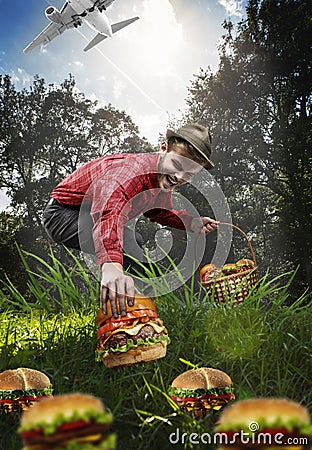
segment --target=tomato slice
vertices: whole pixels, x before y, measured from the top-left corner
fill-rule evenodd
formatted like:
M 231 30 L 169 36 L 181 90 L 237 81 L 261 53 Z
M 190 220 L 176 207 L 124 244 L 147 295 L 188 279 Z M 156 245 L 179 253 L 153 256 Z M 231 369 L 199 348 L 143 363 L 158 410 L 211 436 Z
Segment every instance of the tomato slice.
M 31 440 L 35 437 L 39 436 L 43 434 L 43 431 L 41 430 L 32 430 L 28 431 L 21 431 L 20 434 L 23 439 L 29 441 L 27 440 Z
M 78 420 L 74 422 L 65 423 L 58 427 L 56 431 L 65 431 L 84 427 L 85 426 L 89 426 L 92 421 L 87 422 L 83 420 Z M 32 430 L 28 431 L 24 431 L 20 432 L 21 437 L 26 440 L 29 441 L 38 436 L 43 435 L 43 431 L 41 430 Z
M 112 318 L 107 321 L 102 327 L 100 327 L 97 333 L 98 337 L 108 332 L 112 332 L 116 329 L 131 325 L 134 321 L 136 319 L 144 317 L 157 318 L 158 316 L 157 312 L 150 310 L 138 310 L 132 311 L 127 313 L 126 316 L 120 316 L 117 318 Z
M 46 396 L 35 397 L 31 396 L 27 396 L 21 397 L 17 399 L 0 399 L 0 403 L 16 403 L 22 401 L 39 401 L 43 399 L 48 397 L 52 397 L 52 395 L 50 394 Z
M 64 430 L 69 430 L 77 428 L 81 428 L 85 426 L 90 424 L 90 422 L 86 422 L 83 420 L 79 420 L 74 422 L 65 423 L 62 425 L 58 427 L 58 432 L 59 430 L 66 431 Z
M 197 401 L 203 399 L 212 399 L 210 400 L 219 399 L 224 399 L 229 400 L 232 398 L 232 394 L 225 394 L 217 396 L 210 394 L 212 395 L 207 394 L 200 397 L 181 397 L 171 396 L 172 399 L 176 401 Z

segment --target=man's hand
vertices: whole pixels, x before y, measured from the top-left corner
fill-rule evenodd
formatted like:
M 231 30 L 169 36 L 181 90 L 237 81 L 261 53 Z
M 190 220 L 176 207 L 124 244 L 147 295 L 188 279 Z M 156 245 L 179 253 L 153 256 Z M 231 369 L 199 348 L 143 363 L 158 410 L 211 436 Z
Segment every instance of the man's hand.
M 215 230 L 218 228 L 219 222 L 214 220 L 208 217 L 201 217 L 199 218 L 193 218 L 192 222 L 191 223 L 191 230 L 196 233 L 204 233 L 206 234 Z
M 110 301 L 113 317 L 118 318 L 118 303 L 121 317 L 126 315 L 126 300 L 129 306 L 133 306 L 135 293 L 134 281 L 131 277 L 124 274 L 121 264 L 114 262 L 111 263 L 103 263 L 101 271 L 102 271 L 101 286 L 100 290 L 103 314 L 107 314 L 107 307 L 106 303 L 108 298 Z

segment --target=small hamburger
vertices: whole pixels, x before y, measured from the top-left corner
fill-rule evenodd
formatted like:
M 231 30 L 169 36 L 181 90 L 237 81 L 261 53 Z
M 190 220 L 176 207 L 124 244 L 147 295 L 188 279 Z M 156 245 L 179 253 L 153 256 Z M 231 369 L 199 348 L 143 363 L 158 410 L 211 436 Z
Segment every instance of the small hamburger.
M 218 275 L 219 271 L 218 267 L 214 264 L 205 264 L 200 270 L 199 274 L 202 282 L 207 282 L 211 281 Z
M 230 275 L 236 274 L 240 271 L 239 270 L 236 264 L 232 263 L 227 263 L 229 264 L 226 264 L 221 268 L 220 277 L 224 277 Z
M 234 389 L 231 378 L 225 372 L 212 368 L 207 368 L 202 368 L 189 370 L 181 374 L 173 380 L 168 392 L 171 398 L 177 403 L 180 408 L 190 412 L 194 412 L 195 417 L 203 417 L 208 414 L 211 415 L 222 408 L 230 401 L 235 399 Z
M 90 395 L 77 393 L 60 395 L 44 400 L 22 414 L 20 425 L 18 432 L 22 439 L 24 445 L 23 450 L 52 450 L 56 449 L 69 450 L 108 450 L 115 449 L 116 445 L 116 435 L 107 433 L 113 419 L 112 414 L 106 410 L 102 402 L 98 399 Z
M 108 368 L 112 368 L 132 365 L 138 363 L 150 361 L 164 357 L 166 354 L 167 345 L 170 341 L 167 330 L 164 325 L 163 321 L 158 317 L 156 306 L 150 298 L 140 295 L 136 295 L 134 305 L 132 306 L 126 305 L 127 311 L 126 317 L 120 315 L 114 319 L 109 299 L 107 302 L 107 314 L 104 315 L 101 309 L 98 312 L 96 321 L 99 328 L 97 332 L 98 345 L 96 350 L 97 360 L 102 360 Z
M 37 370 L 26 368 L 19 368 L 12 370 L 7 370 L 0 373 L 0 405 L 1 411 L 6 413 L 13 412 L 20 412 L 27 409 L 35 403 L 47 397 L 52 396 L 53 389 L 49 378 L 43 373 Z
M 242 259 L 236 262 L 236 266 L 239 270 L 241 272 L 248 270 L 253 269 L 255 268 L 255 264 L 252 260 L 248 259 Z
M 216 430 L 216 442 L 222 442 L 219 450 L 229 449 L 236 450 L 245 448 L 270 449 L 279 449 L 283 447 L 289 450 L 300 450 L 308 447 L 309 435 L 311 438 L 312 432 L 312 427 L 308 411 L 302 406 L 295 402 L 286 399 L 266 398 L 257 398 L 253 399 L 244 400 L 234 403 L 226 408 L 221 414 Z

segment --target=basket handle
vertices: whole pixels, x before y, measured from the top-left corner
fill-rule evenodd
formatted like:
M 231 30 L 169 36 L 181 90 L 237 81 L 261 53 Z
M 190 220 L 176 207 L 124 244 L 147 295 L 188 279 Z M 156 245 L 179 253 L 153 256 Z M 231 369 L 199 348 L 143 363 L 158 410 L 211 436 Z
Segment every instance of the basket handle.
M 246 234 L 242 229 L 237 226 L 230 223 L 224 222 L 219 222 L 219 225 L 224 225 L 229 226 L 238 230 L 243 236 L 246 240 L 247 242 L 251 253 L 252 259 L 256 267 L 256 261 L 254 251 L 251 242 Z M 197 268 L 198 266 L 198 271 L 200 271 L 196 255 L 196 250 L 197 242 L 199 237 L 199 233 L 198 236 L 196 240 L 195 241 L 195 249 L 194 247 L 195 253 L 194 251 L 195 257 L 195 261 Z

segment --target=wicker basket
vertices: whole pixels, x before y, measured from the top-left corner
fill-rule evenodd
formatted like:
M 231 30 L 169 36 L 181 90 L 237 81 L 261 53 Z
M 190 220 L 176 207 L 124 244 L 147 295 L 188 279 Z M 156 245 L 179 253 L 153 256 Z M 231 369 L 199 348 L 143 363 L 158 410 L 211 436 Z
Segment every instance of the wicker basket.
M 221 222 L 220 225 L 227 225 L 239 230 L 248 243 L 254 264 L 254 268 L 220 278 L 215 278 L 207 282 L 202 282 L 203 287 L 207 290 L 208 294 L 213 297 L 215 302 L 219 304 L 223 304 L 234 305 L 242 303 L 249 294 L 251 289 L 255 286 L 258 280 L 258 270 L 254 252 L 250 241 L 244 231 L 232 224 Z

